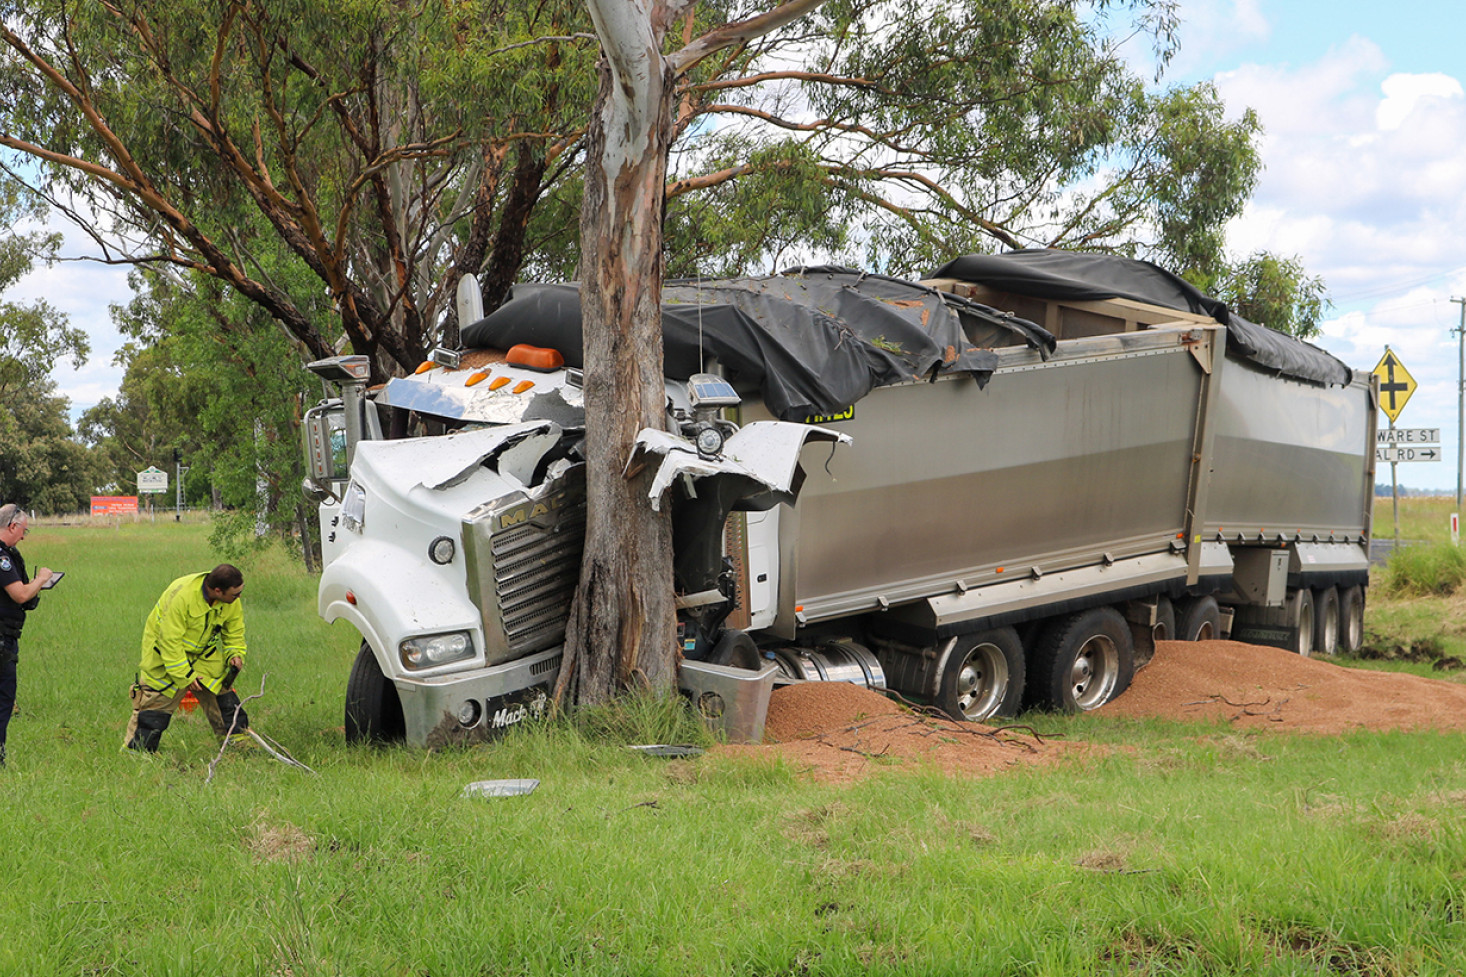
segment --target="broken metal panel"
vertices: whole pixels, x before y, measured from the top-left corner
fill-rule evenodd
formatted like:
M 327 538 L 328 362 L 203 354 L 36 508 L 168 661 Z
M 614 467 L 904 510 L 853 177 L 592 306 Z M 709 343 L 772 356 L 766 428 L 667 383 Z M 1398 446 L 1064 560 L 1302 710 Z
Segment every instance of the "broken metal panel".
M 628 472 L 649 463 L 655 455 L 662 458 L 648 494 L 653 508 L 659 510 L 667 490 L 680 478 L 686 477 L 695 483 L 698 479 L 729 475 L 752 479 L 776 494 L 797 492 L 796 477 L 800 452 L 807 442 L 852 443 L 849 436 L 828 429 L 784 422 L 765 421 L 748 424 L 727 439 L 722 458 L 701 457 L 692 443 L 680 436 L 647 427 L 639 433 L 627 465 Z

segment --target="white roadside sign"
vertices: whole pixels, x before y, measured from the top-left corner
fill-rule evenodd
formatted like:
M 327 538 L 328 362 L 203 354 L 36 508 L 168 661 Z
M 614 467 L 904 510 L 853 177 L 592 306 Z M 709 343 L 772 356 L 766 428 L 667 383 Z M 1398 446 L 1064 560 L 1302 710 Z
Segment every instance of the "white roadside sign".
M 1383 444 L 1375 446 L 1376 463 L 1437 462 L 1441 461 L 1442 453 L 1439 445 L 1428 445 Z
M 1437 444 L 1441 441 L 1439 428 L 1380 428 L 1377 432 L 1377 444 L 1381 445 L 1392 444 Z
M 137 489 L 139 494 L 158 494 L 165 493 L 168 489 L 168 473 L 158 469 L 151 465 L 149 468 L 137 473 Z

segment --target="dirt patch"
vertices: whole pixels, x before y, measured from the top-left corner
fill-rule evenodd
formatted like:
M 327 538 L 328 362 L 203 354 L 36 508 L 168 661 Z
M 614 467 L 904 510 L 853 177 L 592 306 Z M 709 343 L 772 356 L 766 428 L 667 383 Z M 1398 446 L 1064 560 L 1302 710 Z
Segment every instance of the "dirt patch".
M 1129 691 L 1101 709 L 1099 714 L 1188 720 L 1222 719 L 1239 728 L 1263 728 L 1331 734 L 1354 730 L 1466 729 L 1466 686 L 1449 681 L 1348 668 L 1323 660 L 1303 658 L 1282 650 L 1229 641 L 1159 642 L 1154 660 L 1137 674 Z
M 1333 734 L 1354 730 L 1466 729 L 1466 685 L 1450 681 L 1348 668 L 1324 660 L 1308 659 L 1277 649 L 1228 641 L 1160 642 L 1152 662 L 1137 674 L 1129 690 L 1098 713 L 1104 715 L 1183 720 L 1216 719 L 1238 728 Z M 909 707 L 867 689 L 843 683 L 808 683 L 775 689 L 770 704 L 763 746 L 721 746 L 728 755 L 777 755 L 816 780 L 846 784 L 885 769 L 912 769 L 925 764 L 952 775 L 985 776 L 1022 766 L 1051 764 L 1086 747 L 1043 737 L 1026 725 L 1001 726 L 961 723 Z
M 997 727 L 958 722 L 912 709 L 865 688 L 843 683 L 810 683 L 779 688 L 772 693 L 763 746 L 724 746 L 719 751 L 735 755 L 778 755 L 795 768 L 823 782 L 848 783 L 887 769 L 914 769 L 925 765 L 953 775 L 984 776 L 1021 766 L 1050 764 L 1074 751 L 1073 745 L 1042 738 L 1026 727 Z

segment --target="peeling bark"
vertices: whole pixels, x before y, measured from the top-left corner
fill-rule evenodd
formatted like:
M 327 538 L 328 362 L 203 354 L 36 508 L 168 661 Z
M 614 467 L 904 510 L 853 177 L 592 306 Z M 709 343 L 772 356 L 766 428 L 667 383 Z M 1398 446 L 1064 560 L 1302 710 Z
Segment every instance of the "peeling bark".
M 623 474 L 637 432 L 644 427 L 666 429 L 660 298 L 664 267 L 662 248 L 668 154 L 674 134 L 674 85 L 679 74 L 708 54 L 773 29 L 818 6 L 822 0 L 793 0 L 751 20 L 724 25 L 667 58 L 660 53 L 666 32 L 691 5 L 689 0 L 586 0 L 602 45 L 599 86 L 590 124 L 581 222 L 588 514 L 580 584 L 567 631 L 566 656 L 556 697 L 561 700 L 574 682 L 575 702 L 592 705 L 639 686 L 669 692 L 676 687 L 677 648 L 670 516 L 653 510 L 647 500 L 651 468 L 629 478 Z

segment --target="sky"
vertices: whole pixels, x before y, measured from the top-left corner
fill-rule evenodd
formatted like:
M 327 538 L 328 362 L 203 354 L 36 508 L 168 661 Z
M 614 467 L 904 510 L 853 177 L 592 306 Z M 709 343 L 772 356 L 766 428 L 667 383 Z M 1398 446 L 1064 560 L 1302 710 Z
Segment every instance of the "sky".
M 1462 307 L 1450 300 L 1466 296 L 1466 47 L 1458 40 L 1466 15 L 1460 0 L 1180 0 L 1180 48 L 1162 83 L 1213 82 L 1233 117 L 1252 107 L 1266 130 L 1260 147 L 1265 168 L 1249 207 L 1228 229 L 1229 247 L 1238 258 L 1259 250 L 1300 257 L 1309 273 L 1324 278 L 1332 301 L 1316 343 L 1358 370 L 1373 370 L 1388 345 L 1419 385 L 1395 422 L 1401 428 L 1439 428 L 1444 458 L 1436 463 L 1402 463 L 1397 467 L 1400 485 L 1455 494 L 1459 469 L 1457 401 Z M 83 367 L 60 362 L 53 374 L 74 415 L 116 391 L 122 372 L 112 361 L 121 341 L 112 327 L 107 305 L 129 300 L 125 271 L 80 261 L 36 271 L 5 296 L 11 300 L 46 299 L 92 336 L 92 355 Z M 81 254 L 85 239 L 68 231 L 68 253 Z M 1379 479 L 1389 481 L 1388 466 L 1381 466 Z

